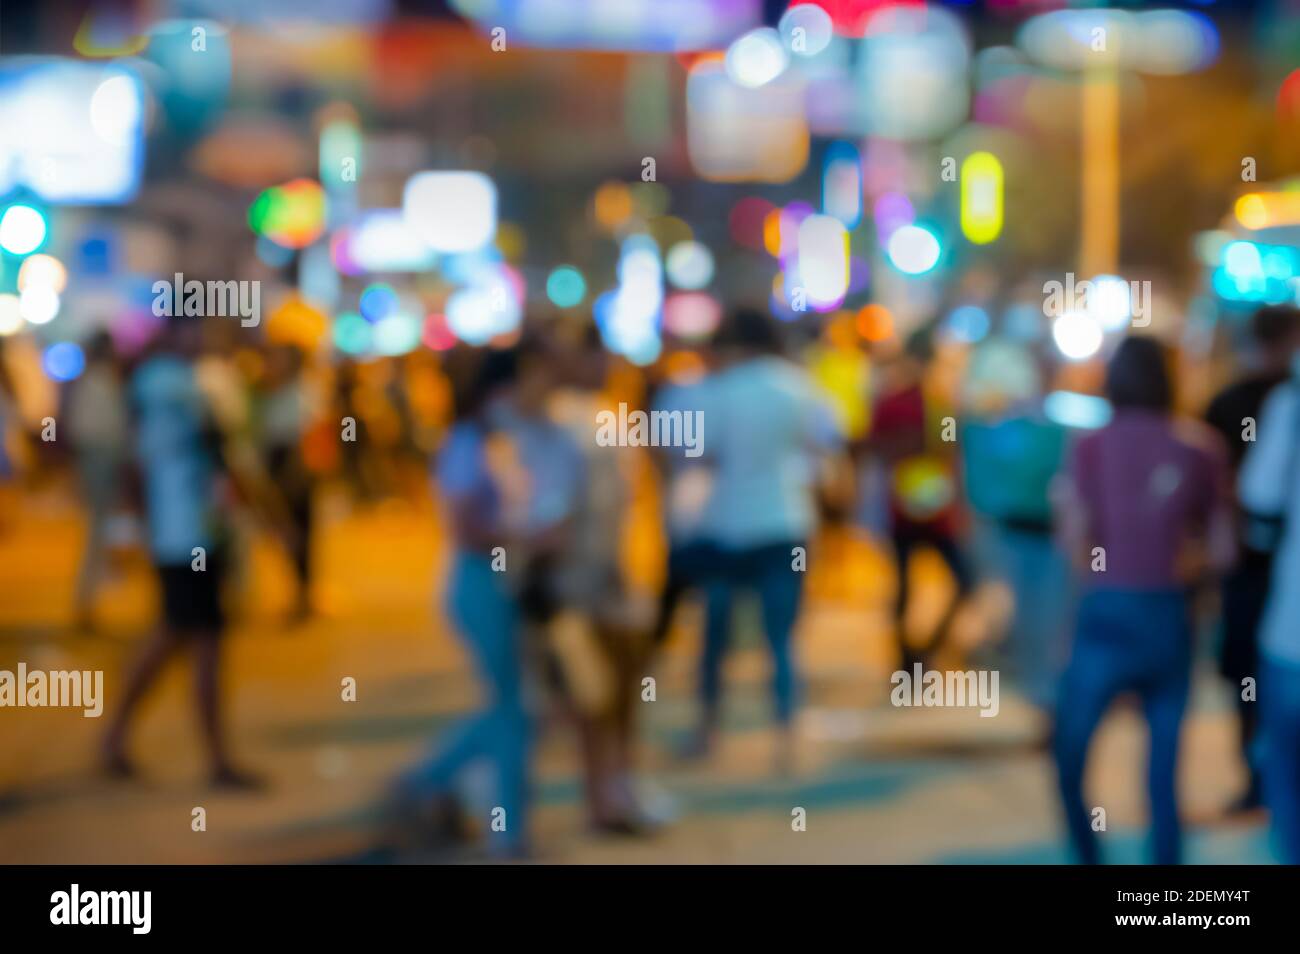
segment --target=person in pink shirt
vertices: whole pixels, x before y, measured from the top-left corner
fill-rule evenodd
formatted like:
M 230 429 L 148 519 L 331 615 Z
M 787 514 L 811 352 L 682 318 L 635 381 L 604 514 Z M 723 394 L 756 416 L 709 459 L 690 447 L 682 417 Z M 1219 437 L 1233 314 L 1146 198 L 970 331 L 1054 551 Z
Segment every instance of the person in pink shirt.
M 1132 337 L 1123 342 L 1107 367 L 1106 390 L 1115 412 L 1111 423 L 1076 443 L 1058 499 L 1062 535 L 1078 569 L 1081 595 L 1070 658 L 1060 688 L 1053 745 L 1059 785 L 1072 846 L 1083 863 L 1098 863 L 1101 855 L 1083 792 L 1085 764 L 1092 735 L 1112 702 L 1121 693 L 1136 693 L 1150 728 L 1148 783 L 1155 861 L 1167 865 L 1181 861 L 1181 836 L 1175 786 L 1178 740 L 1189 687 L 1192 653 L 1190 589 L 1210 569 L 1224 569 L 1233 557 L 1233 534 L 1225 455 L 1216 434 L 1178 423 L 1172 415 L 1172 389 L 1163 348 L 1152 338 Z

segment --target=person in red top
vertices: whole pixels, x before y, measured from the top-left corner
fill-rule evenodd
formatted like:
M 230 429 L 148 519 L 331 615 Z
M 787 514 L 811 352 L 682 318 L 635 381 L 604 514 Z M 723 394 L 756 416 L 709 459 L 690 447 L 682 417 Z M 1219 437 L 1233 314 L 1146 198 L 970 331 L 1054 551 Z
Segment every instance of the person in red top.
M 895 631 L 904 669 L 934 653 L 944 642 L 960 604 L 973 588 L 973 574 L 958 539 L 957 489 L 954 459 L 935 450 L 939 434 L 930 434 L 930 418 L 923 386 L 924 372 L 933 355 L 928 331 L 922 330 L 910 336 L 901 354 L 884 366 L 885 388 L 876 403 L 865 448 L 882 459 L 888 471 L 889 501 L 889 533 L 899 575 L 894 608 Z M 910 593 L 908 570 L 911 553 L 922 547 L 932 548 L 946 564 L 955 582 L 955 592 L 934 631 L 918 652 L 909 643 L 905 623 Z

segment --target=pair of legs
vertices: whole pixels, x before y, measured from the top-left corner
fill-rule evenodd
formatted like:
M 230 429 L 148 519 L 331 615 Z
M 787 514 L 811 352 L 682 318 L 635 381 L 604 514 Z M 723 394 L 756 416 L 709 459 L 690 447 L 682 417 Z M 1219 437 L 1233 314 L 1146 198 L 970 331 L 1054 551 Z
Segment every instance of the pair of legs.
M 904 668 L 908 668 L 921 656 L 929 655 L 938 649 L 946 639 L 961 603 L 973 589 L 973 577 L 969 564 L 956 539 L 951 534 L 930 525 L 899 522 L 891 529 L 891 540 L 895 556 L 898 580 L 894 609 L 895 634 Z M 933 549 L 945 563 L 955 582 L 955 592 L 930 637 L 918 653 L 908 644 L 905 621 L 910 598 L 909 565 L 912 553 L 923 547 Z
M 582 761 L 584 793 L 589 825 L 596 831 L 631 835 L 644 826 L 633 783 L 636 690 L 648 653 L 649 633 L 630 624 L 624 613 L 626 606 L 624 583 L 616 565 L 602 560 L 542 559 L 531 563 L 519 598 L 523 617 L 536 638 L 528 639 L 529 646 L 545 647 L 540 665 L 557 700 L 559 712 L 572 726 L 578 738 Z
M 81 492 L 87 508 L 87 534 L 74 597 L 74 610 L 78 621 L 89 622 L 93 599 L 107 562 L 107 528 L 114 507 L 117 503 L 121 485 L 121 462 L 114 450 L 86 450 L 79 453 L 77 464 Z
M 699 743 L 706 749 L 717 727 L 721 694 L 721 672 L 730 639 L 732 610 L 737 595 L 748 592 L 756 593 L 760 603 L 762 623 L 772 662 L 772 691 L 777 718 L 785 747 L 789 746 L 789 733 L 796 705 L 796 677 L 792 646 L 792 635 L 802 591 L 804 570 L 794 568 L 794 548 L 803 546 L 802 542 L 792 541 L 739 550 L 719 550 L 715 556 L 716 570 L 705 587 L 707 604 L 700 687 L 703 710 Z
M 667 564 L 667 579 L 660 594 L 655 623 L 652 632 L 652 644 L 657 646 L 667 639 L 677 607 L 692 590 L 703 585 L 715 565 L 715 551 L 710 545 L 699 542 L 673 544 L 670 549 Z
M 306 617 L 311 613 L 312 553 L 311 546 L 314 526 L 312 500 L 313 491 L 312 482 L 297 447 L 281 445 L 270 449 L 267 454 L 267 465 L 270 476 L 282 494 L 288 518 L 292 525 L 293 537 L 287 549 L 298 579 L 298 594 L 296 615 Z
M 143 699 L 173 655 L 188 646 L 194 655 L 195 695 L 202 731 L 208 750 L 214 782 L 237 787 L 251 785 L 255 781 L 235 768 L 230 759 L 220 718 L 219 676 L 221 635 L 224 623 L 220 602 L 222 572 L 219 559 L 210 558 L 206 570 L 195 570 L 187 563 L 159 566 L 164 606 L 163 621 L 130 670 L 120 703 L 111 719 L 104 740 L 105 767 L 114 774 L 129 775 L 134 771 L 126 752 L 126 740 L 131 721 Z
M 628 834 L 637 833 L 645 825 L 634 787 L 635 719 L 640 677 L 645 671 L 647 635 L 608 621 L 594 620 L 593 630 L 612 682 L 607 704 L 600 712 L 575 714 L 582 745 L 587 806 L 591 825 L 597 830 Z
M 1259 656 L 1257 645 L 1258 633 L 1268 597 L 1271 574 L 1271 560 L 1268 556 L 1246 552 L 1238 565 L 1223 581 L 1221 591 L 1223 638 L 1221 657 L 1221 672 L 1231 685 L 1237 708 L 1241 756 L 1248 770 L 1248 787 L 1232 808 L 1247 809 L 1257 807 L 1262 801 L 1262 786 L 1257 755 L 1254 744 L 1258 722 L 1259 703 L 1243 699 L 1242 682 L 1244 678 L 1257 676 Z
M 1181 859 L 1181 834 L 1176 795 L 1176 770 L 1179 735 L 1190 684 L 1192 633 L 1187 596 L 1181 591 L 1094 590 L 1084 596 L 1079 607 L 1074 642 L 1059 694 L 1053 745 L 1060 792 L 1072 847 L 1082 863 L 1095 864 L 1101 861 L 1099 845 L 1083 790 L 1087 756 L 1092 736 L 1115 696 L 1132 691 L 1139 696 L 1149 728 L 1148 787 L 1155 863 L 1176 865 Z
M 1062 609 L 1069 605 L 1069 564 L 1049 533 L 999 526 L 993 531 L 996 557 L 1001 573 L 1012 592 L 1014 602 L 1009 635 L 1009 656 L 1021 688 L 1031 703 L 1045 713 L 1052 712 L 1063 655 L 1065 628 L 1062 621 Z
M 1265 658 L 1259 684 L 1260 727 L 1265 757 L 1262 775 L 1264 799 L 1269 809 L 1276 848 L 1283 863 L 1300 866 L 1300 664 Z
M 462 770 L 481 759 L 489 760 L 496 773 L 496 802 L 489 827 L 493 851 L 505 855 L 520 854 L 527 846 L 529 723 L 523 697 L 521 622 L 517 606 L 504 581 L 504 574 L 493 570 L 488 556 L 465 552 L 456 555 L 447 594 L 449 614 L 471 656 L 483 686 L 485 699 L 482 708 L 444 733 L 425 760 L 408 771 L 399 782 L 405 796 L 418 799 L 449 796 Z

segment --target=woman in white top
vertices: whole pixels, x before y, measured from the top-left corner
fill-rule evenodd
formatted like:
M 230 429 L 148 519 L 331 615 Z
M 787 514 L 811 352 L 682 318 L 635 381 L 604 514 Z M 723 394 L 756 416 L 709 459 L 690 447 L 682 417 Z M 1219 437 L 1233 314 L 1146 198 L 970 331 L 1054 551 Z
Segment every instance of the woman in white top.
M 1281 520 L 1281 538 L 1275 551 L 1269 595 L 1260 632 L 1261 670 L 1257 686 L 1265 753 L 1262 760 L 1265 801 L 1269 808 L 1276 842 L 1284 863 L 1300 864 L 1300 368 L 1294 360 L 1292 379 L 1276 387 L 1265 402 L 1258 423 L 1255 442 L 1243 460 L 1238 487 L 1242 507 L 1256 515 L 1273 515 Z

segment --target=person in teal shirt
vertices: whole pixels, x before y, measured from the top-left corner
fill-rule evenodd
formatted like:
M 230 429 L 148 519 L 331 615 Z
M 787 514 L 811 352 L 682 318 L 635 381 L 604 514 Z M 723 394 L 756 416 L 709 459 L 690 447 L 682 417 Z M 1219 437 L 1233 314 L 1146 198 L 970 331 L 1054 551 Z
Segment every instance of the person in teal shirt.
M 1029 701 L 1044 712 L 1050 712 L 1064 649 L 1063 626 L 1070 594 L 1068 561 L 1053 539 L 1051 487 L 1063 464 L 1071 432 L 1043 415 L 1041 375 L 1031 354 L 1019 345 L 996 339 L 974 353 L 966 382 L 966 402 L 975 416 L 960 434 L 965 488 L 989 559 L 1015 599 L 1008 635 L 1009 661 L 1020 686 Z

